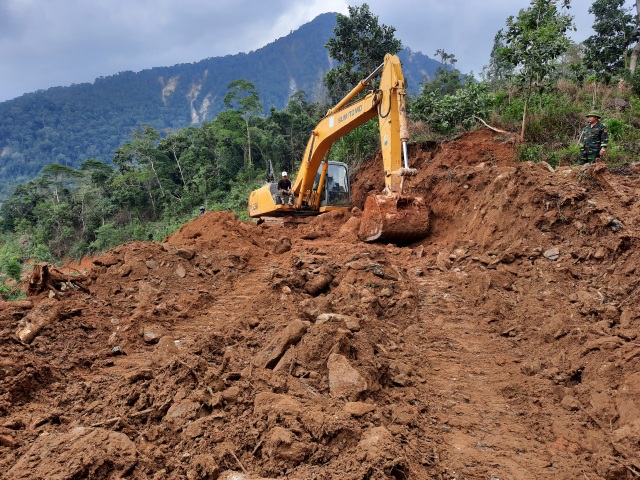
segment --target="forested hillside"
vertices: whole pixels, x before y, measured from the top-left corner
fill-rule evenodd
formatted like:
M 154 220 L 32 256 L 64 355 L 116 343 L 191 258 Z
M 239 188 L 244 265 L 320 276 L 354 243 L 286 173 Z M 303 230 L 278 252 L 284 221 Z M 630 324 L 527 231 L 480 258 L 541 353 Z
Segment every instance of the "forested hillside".
M 333 66 L 325 46 L 336 24 L 336 14 L 326 13 L 287 35 L 254 52 L 205 59 L 196 63 L 154 68 L 138 72 L 122 72 L 113 76 L 97 78 L 94 83 L 52 88 L 24 95 L 16 99 L 0 103 L 0 201 L 6 198 L 15 184 L 33 178 L 47 165 L 54 163 L 75 168 L 90 157 L 110 164 L 117 147 L 129 139 L 133 130 L 148 125 L 163 133 L 213 120 L 225 107 L 223 100 L 230 82 L 241 79 L 251 82 L 257 90 L 264 114 L 268 114 L 272 107 L 280 111 L 285 107 L 291 95 L 299 91 L 305 92 L 308 101 L 323 101 L 326 95 L 323 86 L 323 77 Z M 403 61 L 410 91 L 416 93 L 425 77 L 433 78 L 440 62 L 406 48 L 399 55 Z

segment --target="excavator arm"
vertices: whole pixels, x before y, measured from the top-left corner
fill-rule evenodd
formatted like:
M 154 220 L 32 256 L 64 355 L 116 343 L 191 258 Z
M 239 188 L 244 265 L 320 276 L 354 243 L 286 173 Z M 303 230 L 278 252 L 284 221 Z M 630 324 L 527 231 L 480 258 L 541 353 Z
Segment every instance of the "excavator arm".
M 305 200 L 312 194 L 311 188 L 321 163 L 335 141 L 371 119 L 378 116 L 386 188 L 390 191 L 400 191 L 401 187 L 402 147 L 408 139 L 406 116 L 404 79 L 398 56 L 387 54 L 384 62 L 367 79 L 360 81 L 358 85 L 334 107 L 327 114 L 314 129 L 308 142 L 301 167 L 293 187 L 293 191 L 296 198 L 295 204 L 299 209 Z M 381 77 L 378 89 L 372 91 L 357 101 L 352 100 L 365 89 L 379 73 Z
M 383 240 L 387 237 L 381 230 L 386 218 L 395 219 L 397 207 L 407 205 L 407 198 L 402 195 L 404 177 L 416 173 L 408 165 L 406 143 L 408 139 L 405 99 L 405 85 L 400 62 L 396 55 L 387 54 L 383 63 L 330 110 L 314 129 L 307 144 L 302 162 L 292 189 L 294 200 L 294 206 L 278 205 L 274 199 L 273 185 L 267 185 L 251 193 L 249 201 L 249 216 L 254 217 L 281 215 L 307 215 L 320 212 L 321 197 L 327 170 L 326 158 L 334 142 L 374 117 L 378 117 L 385 182 L 384 194 L 376 196 L 373 205 L 374 215 L 367 215 L 366 203 L 361 230 L 361 237 L 366 241 Z M 400 235 L 409 239 L 426 235 L 424 222 L 420 221 L 418 226 L 409 226 L 409 230 L 420 230 L 417 235 Z M 373 80 L 380 75 L 378 88 L 372 88 Z M 357 100 L 358 95 L 368 88 L 369 92 Z M 386 226 L 387 231 L 392 231 L 391 226 Z M 413 200 L 409 204 L 416 209 Z M 405 207 L 401 212 L 407 214 Z M 316 181 L 318 173 L 321 177 Z

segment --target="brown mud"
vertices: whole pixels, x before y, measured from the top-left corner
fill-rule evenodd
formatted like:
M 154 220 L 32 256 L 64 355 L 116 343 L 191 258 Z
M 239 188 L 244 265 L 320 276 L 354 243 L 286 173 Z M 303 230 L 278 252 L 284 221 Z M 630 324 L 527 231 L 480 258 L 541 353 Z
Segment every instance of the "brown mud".
M 411 144 L 410 164 L 420 172 L 409 183 L 408 192 L 423 197 L 430 210 L 428 238 L 407 246 L 362 243 L 357 236 L 361 212 L 325 214 L 297 227 L 241 222 L 228 212 L 209 212 L 191 221 L 161 243 L 134 242 L 117 247 L 79 267 L 87 292 L 73 286 L 0 306 L 0 477 L 8 479 L 448 479 L 631 479 L 640 477 L 640 165 L 612 171 L 603 165 L 552 168 L 545 164 L 515 163 L 513 145 L 486 129 L 437 146 Z M 354 176 L 354 204 L 362 208 L 366 195 L 383 187 L 379 160 L 366 163 Z

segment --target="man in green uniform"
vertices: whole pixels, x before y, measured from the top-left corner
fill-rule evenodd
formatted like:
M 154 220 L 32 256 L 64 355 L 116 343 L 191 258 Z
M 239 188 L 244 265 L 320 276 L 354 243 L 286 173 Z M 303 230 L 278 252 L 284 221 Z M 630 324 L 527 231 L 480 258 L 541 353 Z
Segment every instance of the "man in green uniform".
M 608 142 L 608 133 L 604 124 L 600 122 L 601 115 L 597 112 L 593 111 L 587 114 L 588 124 L 582 132 L 580 145 L 579 162 L 581 164 L 593 163 L 604 155 Z

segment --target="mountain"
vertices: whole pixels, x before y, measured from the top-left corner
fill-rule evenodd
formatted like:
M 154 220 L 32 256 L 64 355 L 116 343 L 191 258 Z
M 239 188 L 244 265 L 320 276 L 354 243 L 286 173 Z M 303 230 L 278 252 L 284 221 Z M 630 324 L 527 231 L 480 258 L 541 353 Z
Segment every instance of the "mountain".
M 334 65 L 324 45 L 332 35 L 336 22 L 336 13 L 323 14 L 289 34 L 253 52 L 205 59 L 196 63 L 152 68 L 135 73 L 129 71 L 106 77 L 99 77 L 94 82 L 42 90 L 0 103 L 0 200 L 6 198 L 13 186 L 35 177 L 44 166 L 55 162 L 76 168 L 87 158 L 96 158 L 110 163 L 116 148 L 130 139 L 132 131 L 146 124 L 160 131 L 179 129 L 213 119 L 224 108 L 223 101 L 229 82 L 242 78 L 255 85 L 266 113 L 272 107 L 283 109 L 292 93 L 303 90 L 310 100 L 323 100 L 322 78 Z M 432 77 L 441 63 L 407 48 L 399 53 L 410 94 L 416 94 L 425 76 Z

